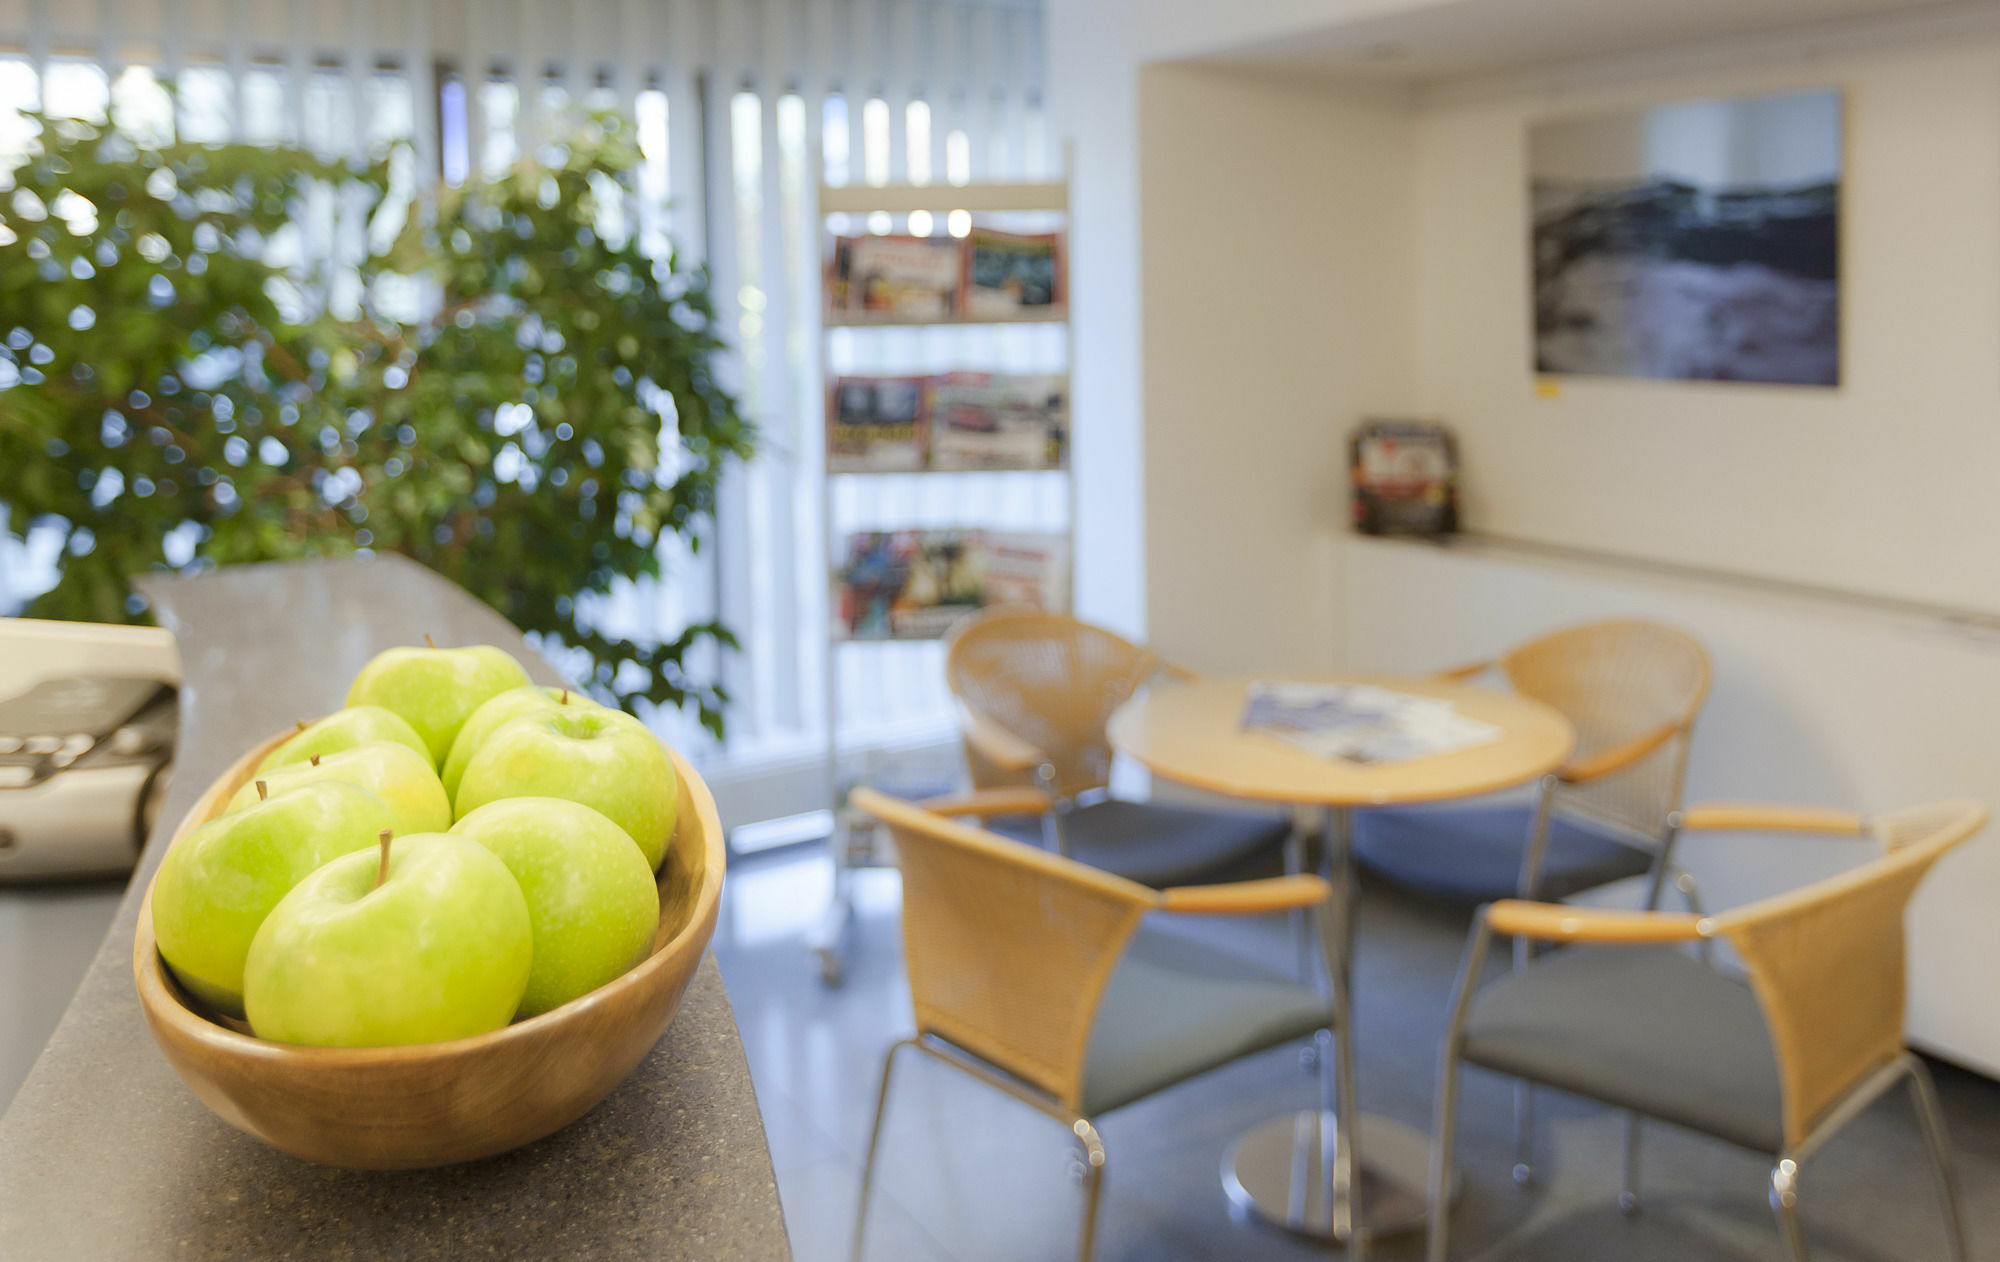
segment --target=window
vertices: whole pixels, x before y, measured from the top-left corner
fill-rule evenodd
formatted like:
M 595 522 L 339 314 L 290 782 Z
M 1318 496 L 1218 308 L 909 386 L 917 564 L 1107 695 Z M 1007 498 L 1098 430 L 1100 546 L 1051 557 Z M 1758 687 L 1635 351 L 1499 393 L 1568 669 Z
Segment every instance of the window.
M 624 588 L 592 615 L 633 633 L 671 635 L 691 620 L 718 616 L 741 636 L 745 651 L 715 663 L 736 696 L 725 750 L 676 715 L 653 716 L 665 735 L 692 752 L 738 764 L 819 756 L 824 746 L 827 590 L 821 396 L 827 372 L 984 366 L 1037 372 L 1064 368 L 1061 332 L 1053 328 L 841 330 L 824 365 L 817 307 L 822 225 L 813 208 L 818 183 L 1046 178 L 1056 173 L 1038 98 L 1040 10 L 1025 4 L 940 0 L 747 0 L 713 7 L 590 0 L 526 23 L 521 5 L 436 0 L 413 20 L 400 6 L 361 6 L 352 22 L 259 20 L 232 30 L 233 6 L 126 6 L 30 6 L 27 13 L 60 29 L 0 30 L 0 167 L 21 153 L 30 136 L 18 113 L 47 99 L 49 108 L 196 140 L 298 141 L 327 154 L 373 152 L 406 141 L 418 165 L 449 183 L 501 172 L 549 135 L 551 114 L 576 102 L 633 116 L 643 161 L 625 213 L 650 247 L 707 256 L 737 345 L 729 371 L 764 435 L 764 455 L 730 479 L 708 544 L 697 555 L 670 544 L 665 582 Z M 947 488 L 911 478 L 840 490 L 830 507 L 836 531 L 890 522 L 947 524 L 967 512 L 986 525 L 1061 526 L 1067 507 L 1061 485 L 973 477 Z M 852 720 L 843 748 L 949 728 L 937 644 L 883 644 L 843 649 L 837 664 Z M 351 213 L 330 194 L 303 209 L 294 248 L 302 265 L 362 246 Z M 0 543 L 0 607 L 16 603 L 48 582 L 45 548 Z M 964 230 L 963 225 L 876 221 L 844 230 Z M 47 55 L 54 48 L 118 50 L 121 64 Z M 350 310 L 360 295 L 340 289 L 334 268 L 325 300 Z M 183 29 L 142 29 L 173 11 Z M 114 32 L 81 28 L 97 19 L 121 23 Z

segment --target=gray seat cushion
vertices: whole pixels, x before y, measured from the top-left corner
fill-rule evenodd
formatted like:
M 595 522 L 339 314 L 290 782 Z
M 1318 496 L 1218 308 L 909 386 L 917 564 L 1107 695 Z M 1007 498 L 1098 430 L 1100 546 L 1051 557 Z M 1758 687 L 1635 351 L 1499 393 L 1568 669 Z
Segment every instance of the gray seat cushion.
M 1673 1122 L 1774 1155 L 1783 1147 L 1782 1106 L 1775 1054 L 1759 1006 L 1748 987 L 1672 947 L 1574 947 L 1553 952 L 1487 986 L 1475 996 L 1465 1030 L 1465 1061 Z
M 1062 817 L 1071 858 L 1156 888 L 1202 883 L 1278 850 L 1289 833 L 1289 822 L 1281 817 L 1107 798 L 1072 810 Z M 993 830 L 1039 846 L 1043 842 L 1039 817 L 1018 817 L 992 821 Z
M 1533 820 L 1533 809 L 1529 804 L 1455 808 L 1420 807 L 1371 809 L 1355 813 L 1353 843 L 1357 859 L 1367 870 L 1391 882 L 1450 902 L 1472 905 L 1514 896 Z M 1583 890 L 1647 872 L 1653 855 L 1576 819 L 1553 816 L 1537 897 L 1559 900 Z
M 1143 924 L 1131 941 L 1106 986 L 1087 1053 L 1082 1110 L 1095 1116 L 1247 1055 L 1329 1027 L 1330 1003 L 1312 988 L 1240 957 Z

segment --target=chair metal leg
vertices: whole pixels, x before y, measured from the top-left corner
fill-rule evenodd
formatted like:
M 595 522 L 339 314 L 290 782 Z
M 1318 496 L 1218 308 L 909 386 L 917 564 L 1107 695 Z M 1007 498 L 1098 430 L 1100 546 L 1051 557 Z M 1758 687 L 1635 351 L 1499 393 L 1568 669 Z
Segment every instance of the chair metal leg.
M 1808 1254 L 1796 1212 L 1798 1166 L 1791 1157 L 1782 1157 L 1773 1168 L 1770 1181 L 1770 1203 L 1777 1219 L 1791 1259 L 1795 1262 L 1808 1262 Z
M 1444 1262 L 1448 1246 L 1448 1227 L 1462 1037 L 1471 1002 L 1491 946 L 1491 933 L 1483 907 L 1476 917 L 1455 985 L 1448 1022 L 1442 1045 L 1428 1186 L 1428 1210 L 1426 1255 L 1429 1262 Z
M 1542 778 L 1533 822 L 1517 880 L 1516 897 L 1531 900 L 1538 898 L 1541 872 L 1545 857 L 1554 797 L 1559 782 L 1552 774 Z M 1514 942 L 1514 959 L 1517 969 L 1530 961 L 1537 948 L 1529 939 L 1517 937 Z
M 1949 1141 L 1941 1109 L 1928 1068 L 1916 1056 L 1906 1054 L 1906 1066 L 1911 1093 L 1930 1152 L 1938 1192 L 1948 1234 L 1949 1256 L 1953 1262 L 1965 1262 L 1968 1257 L 1963 1217 L 1960 1205 Z
M 1295 908 L 1288 912 L 1290 934 L 1294 941 L 1298 966 L 1298 978 L 1302 984 L 1312 985 L 1315 966 L 1311 927 L 1304 908 Z M 1304 872 L 1306 841 L 1306 834 L 1301 822 L 1295 820 L 1283 846 L 1283 858 L 1284 870 L 1287 875 L 1298 875 Z
M 1639 1186 L 1643 1119 L 1639 1113 L 1628 1112 L 1626 1119 L 1624 1182 L 1618 1201 L 1621 1211 L 1628 1216 L 1635 1216 L 1640 1210 Z
M 1324 966 L 1331 982 L 1333 1015 L 1331 1034 L 1333 1066 L 1327 1066 L 1327 1047 L 1316 1039 L 1322 1074 L 1322 1108 L 1334 1115 L 1336 1149 L 1329 1169 L 1329 1219 L 1334 1237 L 1346 1241 L 1348 1257 L 1358 1260 L 1368 1257 L 1367 1227 L 1362 1203 L 1361 1166 L 1354 1124 L 1359 1111 L 1350 973 L 1355 906 L 1350 886 L 1335 895 L 1344 919 L 1338 926 L 1333 921 L 1333 907 L 1322 903 L 1316 910 Z M 1344 836 L 1335 832 L 1345 821 L 1328 819 L 1328 848 L 1344 843 Z
M 1078 1262 L 1091 1262 L 1097 1218 L 1105 1173 L 1106 1153 L 1099 1134 L 1089 1119 L 1078 1117 L 1072 1124 L 1072 1131 L 1083 1151 L 1085 1201 L 1078 1250 Z
M 1338 1096 L 1335 1113 L 1338 1150 L 1335 1156 L 1333 1218 L 1336 1234 L 1341 1234 L 1344 1206 L 1346 1255 L 1355 1262 L 1364 1262 L 1369 1253 L 1369 1233 L 1363 1205 L 1361 1171 L 1356 1134 L 1356 1122 L 1360 1108 L 1356 1084 L 1354 1044 L 1351 1015 L 1334 1032 Z
M 921 1045 L 916 1038 L 897 1040 L 885 1055 L 876 1107 L 863 1169 L 853 1241 L 852 1256 L 853 1262 L 861 1262 L 874 1169 L 897 1054 L 905 1048 Z
M 1448 1037 L 1441 1059 L 1428 1184 L 1428 1211 L 1426 1253 L 1427 1262 L 1446 1262 L 1450 1206 L 1449 1185 L 1454 1156 L 1459 1067 L 1456 1041 Z
M 1534 1131 L 1534 1086 L 1526 1081 L 1517 1081 L 1514 1087 L 1517 1151 L 1517 1159 L 1512 1171 L 1512 1178 L 1517 1186 L 1525 1187 L 1533 1181 Z
M 1068 805 L 1057 793 L 1056 771 L 1053 765 L 1045 762 L 1035 768 L 1033 775 L 1035 786 L 1047 795 L 1052 805 L 1041 816 L 1041 827 L 1044 849 L 1069 858 L 1069 844 L 1062 817 Z
M 1697 916 L 1705 914 L 1705 908 L 1697 880 L 1692 873 L 1676 867 L 1674 885 L 1683 898 L 1689 911 Z
M 1690 913 L 1699 916 L 1707 915 L 1696 877 L 1687 870 L 1675 867 L 1674 886 L 1681 895 Z M 1698 941 L 1697 952 L 1701 962 L 1712 967 L 1714 963 L 1714 938 L 1704 936 Z
M 1644 910 L 1657 910 L 1659 899 L 1663 891 L 1667 872 L 1674 867 L 1672 855 L 1680 828 L 1681 816 L 1677 810 L 1668 815 L 1654 858 L 1646 877 L 1646 897 L 1642 905 Z

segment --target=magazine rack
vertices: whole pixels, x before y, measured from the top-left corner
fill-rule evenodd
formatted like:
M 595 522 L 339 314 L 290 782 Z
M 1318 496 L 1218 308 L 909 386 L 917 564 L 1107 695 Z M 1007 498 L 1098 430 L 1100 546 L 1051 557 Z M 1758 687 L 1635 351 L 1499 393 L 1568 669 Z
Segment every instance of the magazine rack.
M 999 476 L 1063 480 L 1065 507 L 1063 527 L 1048 534 L 1058 538 L 1065 558 L 1062 609 L 1072 605 L 1076 508 L 1072 416 L 1065 419 L 1060 464 L 1015 468 L 861 470 L 835 467 L 830 442 L 826 450 L 826 490 L 822 497 L 822 537 L 829 578 L 828 652 L 825 685 L 827 791 L 834 823 L 828 844 L 834 867 L 834 891 L 828 912 L 808 941 L 823 982 L 838 986 L 844 978 L 844 942 L 852 917 L 852 873 L 859 868 L 892 865 L 892 857 L 876 852 L 873 826 L 850 829 L 840 768 L 842 685 L 837 659 L 845 646 L 888 639 L 941 638 L 941 634 L 858 637 L 841 634 L 838 569 L 844 542 L 835 524 L 834 485 L 846 479 L 925 477 L 944 479 Z M 817 208 L 826 257 L 832 258 L 837 240 L 828 227 L 829 216 L 840 215 L 863 219 L 887 213 L 899 224 L 917 212 L 933 215 L 941 227 L 954 212 L 965 212 L 977 233 L 987 226 L 982 217 L 1025 213 L 1060 221 L 1055 300 L 1046 310 L 939 315 L 834 309 L 829 294 L 822 293 L 821 364 L 831 366 L 836 331 L 877 327 L 977 326 L 1033 323 L 1062 325 L 1064 396 L 1068 402 L 1066 379 L 1074 364 L 1074 343 L 1067 308 L 1068 186 L 1066 182 L 966 184 L 820 186 Z M 977 530 L 983 523 L 965 520 L 963 527 Z M 961 364 L 961 368 L 978 371 L 980 364 Z M 827 367 L 829 392 L 835 376 Z

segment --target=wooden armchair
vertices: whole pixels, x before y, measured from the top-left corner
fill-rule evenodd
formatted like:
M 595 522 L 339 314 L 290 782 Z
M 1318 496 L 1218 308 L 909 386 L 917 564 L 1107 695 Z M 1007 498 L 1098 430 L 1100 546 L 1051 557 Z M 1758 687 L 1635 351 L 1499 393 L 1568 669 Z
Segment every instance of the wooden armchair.
M 1077 1253 L 1089 1262 L 1106 1158 L 1095 1117 L 1246 1055 L 1302 1037 L 1331 1037 L 1338 1054 L 1321 1057 L 1323 1092 L 1351 1106 L 1354 1068 L 1349 1031 L 1335 1027 L 1330 1001 L 1316 990 L 1239 958 L 1141 925 L 1146 915 L 1244 915 L 1304 909 L 1331 916 L 1331 887 L 1318 876 L 1292 875 L 1229 884 L 1156 890 L 958 821 L 1019 805 L 987 794 L 914 804 L 859 788 L 849 802 L 891 830 L 903 875 L 903 930 L 916 1033 L 887 1052 L 863 1180 L 853 1253 L 861 1256 L 873 1170 L 897 1052 L 913 1047 L 1061 1121 L 1081 1149 L 1086 1202 Z M 1359 1206 L 1354 1138 L 1344 1127 L 1328 1193 L 1337 1206 Z
M 1560 899 L 1588 888 L 1651 873 L 1646 906 L 1653 906 L 1671 865 L 1666 821 L 1679 803 L 1692 725 L 1708 693 L 1712 670 L 1701 643 L 1671 628 L 1644 621 L 1611 621 L 1566 628 L 1517 647 L 1501 657 L 1440 672 L 1443 678 L 1468 679 L 1496 669 L 1515 690 L 1560 710 L 1576 728 L 1577 746 L 1569 762 L 1543 779 L 1533 806 L 1420 807 L 1362 812 L 1356 817 L 1354 847 L 1359 862 L 1392 881 L 1471 906 L 1505 896 Z
M 1107 796 L 1112 754 L 1105 728 L 1112 713 L 1155 676 L 1186 677 L 1150 650 L 1066 614 L 997 610 L 971 618 L 952 633 L 946 660 L 947 681 L 959 703 L 965 750 L 975 789 L 1013 792 L 1018 811 L 987 816 L 996 830 L 1156 888 L 1211 880 L 1281 851 L 1292 836 L 1288 820 L 1258 814 L 1127 801 Z
M 1884 853 L 1851 871 L 1718 915 L 1596 909 L 1506 899 L 1483 909 L 1475 925 L 1457 986 L 1442 1058 L 1431 1179 L 1429 1262 L 1446 1257 L 1448 1204 L 1445 1193 L 1454 1137 L 1458 1068 L 1462 1061 L 1632 1110 L 1622 1206 L 1636 1210 L 1640 1114 L 1687 1126 L 1773 1157 L 1770 1197 L 1793 1259 L 1807 1257 L 1795 1210 L 1800 1164 L 1886 1089 L 1907 1081 L 1931 1152 L 1953 1260 L 1967 1256 L 1944 1127 L 1928 1072 L 1904 1044 L 1904 908 L 1933 863 L 1984 825 L 1987 810 L 1975 801 L 1947 801 L 1867 820 L 1846 812 L 1768 806 L 1705 805 L 1684 812 L 1682 829 L 1775 830 L 1873 837 Z M 1495 933 L 1569 945 L 1480 990 L 1478 978 Z M 1681 946 L 1715 938 L 1728 940 L 1747 966 L 1749 986 L 1714 971 Z

